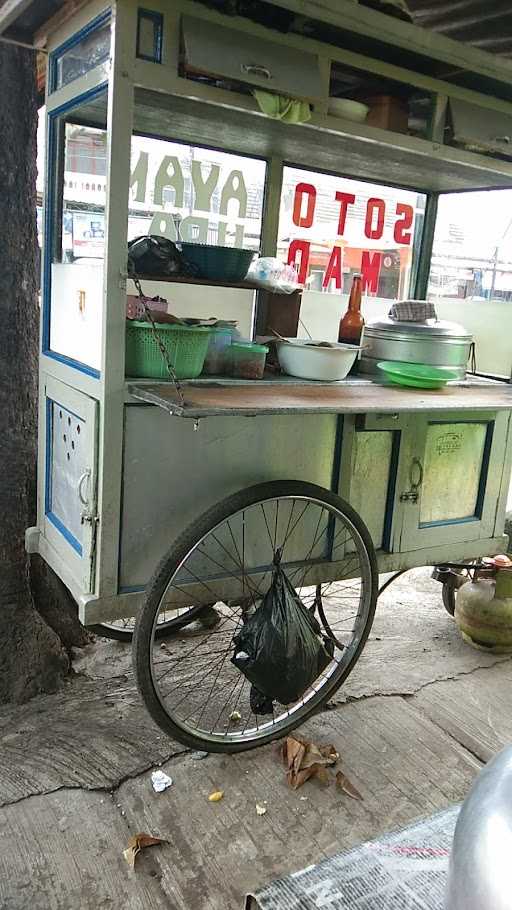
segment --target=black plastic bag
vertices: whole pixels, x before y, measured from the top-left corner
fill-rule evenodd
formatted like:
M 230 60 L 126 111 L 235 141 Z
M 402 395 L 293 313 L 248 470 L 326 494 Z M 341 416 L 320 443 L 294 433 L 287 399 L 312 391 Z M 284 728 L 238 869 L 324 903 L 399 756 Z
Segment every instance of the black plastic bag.
M 302 602 L 280 565 L 280 551 L 274 557 L 274 569 L 271 585 L 260 607 L 250 616 L 240 633 L 234 637 L 235 652 L 232 661 L 245 675 L 261 695 L 285 705 L 297 701 L 331 661 L 335 643 L 321 635 L 318 621 Z M 267 709 L 260 713 L 269 713 Z
M 129 274 L 153 275 L 164 276 L 176 276 L 182 274 L 186 271 L 182 255 L 174 243 L 167 238 L 159 235 L 144 235 L 136 238 L 128 242 L 128 268 Z
M 273 700 L 259 691 L 254 685 L 251 685 L 249 696 L 250 709 L 254 715 L 266 715 L 273 714 L 274 706 Z

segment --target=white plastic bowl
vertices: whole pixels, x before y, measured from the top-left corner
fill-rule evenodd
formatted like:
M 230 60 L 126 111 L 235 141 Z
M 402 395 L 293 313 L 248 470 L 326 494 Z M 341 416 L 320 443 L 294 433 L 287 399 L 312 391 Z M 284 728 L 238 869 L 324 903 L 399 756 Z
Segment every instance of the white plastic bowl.
M 328 106 L 328 113 L 334 116 L 346 119 L 355 122 L 364 123 L 367 117 L 370 109 L 366 104 L 343 98 L 330 98 Z
M 356 359 L 359 349 L 355 346 L 338 343 L 333 347 L 313 347 L 320 342 L 309 343 L 303 340 L 287 339 L 287 341 L 278 344 L 277 349 L 280 366 L 284 372 L 297 378 L 328 381 L 336 381 L 345 379 Z

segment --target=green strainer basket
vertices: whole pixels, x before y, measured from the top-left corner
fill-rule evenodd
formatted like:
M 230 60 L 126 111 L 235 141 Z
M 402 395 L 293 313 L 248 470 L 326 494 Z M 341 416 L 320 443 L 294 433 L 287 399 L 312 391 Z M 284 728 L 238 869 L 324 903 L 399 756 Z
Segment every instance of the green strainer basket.
M 206 327 L 192 327 L 177 325 L 157 324 L 157 332 L 167 352 L 178 379 L 195 379 L 201 374 L 209 342 L 210 330 Z M 146 322 L 134 321 L 126 321 L 126 364 L 125 371 L 127 376 L 142 378 L 170 379 L 167 368 L 150 324 Z

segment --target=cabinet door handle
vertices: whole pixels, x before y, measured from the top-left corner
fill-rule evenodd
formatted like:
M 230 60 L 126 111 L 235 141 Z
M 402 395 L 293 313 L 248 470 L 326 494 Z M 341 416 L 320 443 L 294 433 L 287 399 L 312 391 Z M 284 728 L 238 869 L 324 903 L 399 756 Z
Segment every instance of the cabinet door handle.
M 423 467 L 418 457 L 413 457 L 410 468 L 409 476 L 411 488 L 413 491 L 417 492 L 418 488 L 422 485 L 423 479 Z M 417 469 L 417 480 L 415 480 L 415 469 Z
M 88 497 L 86 498 L 83 491 L 84 485 L 87 481 L 87 486 L 91 476 L 91 469 L 86 469 L 81 476 L 78 483 L 78 495 L 80 502 L 84 507 L 88 507 L 89 503 Z
M 268 80 L 272 79 L 272 75 L 269 69 L 263 65 L 257 64 L 241 64 L 241 71 L 246 74 L 260 77 Z
M 417 457 L 414 457 L 411 462 L 409 472 L 409 477 L 410 489 L 400 495 L 400 501 L 417 503 L 419 499 L 419 488 L 421 487 L 423 480 L 423 467 L 420 461 Z M 418 471 L 416 476 L 415 468 Z

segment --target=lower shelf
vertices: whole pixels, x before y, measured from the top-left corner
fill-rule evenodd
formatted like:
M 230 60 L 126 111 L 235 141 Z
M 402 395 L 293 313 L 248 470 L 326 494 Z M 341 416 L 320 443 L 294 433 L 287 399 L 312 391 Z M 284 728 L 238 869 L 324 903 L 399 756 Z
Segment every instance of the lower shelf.
M 181 404 L 173 383 L 129 383 L 128 390 L 133 398 L 159 406 L 176 416 L 197 419 L 213 416 L 248 416 L 307 413 L 378 413 L 439 411 L 512 410 L 512 386 L 474 381 L 450 385 L 439 391 L 416 390 L 382 385 L 366 380 L 352 380 L 336 383 L 324 383 L 297 381 L 293 383 L 277 380 L 240 383 L 222 381 L 207 381 L 183 384 L 185 403 Z

